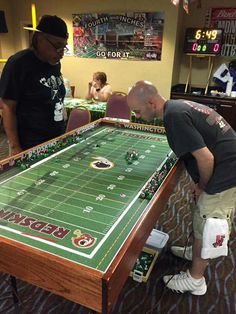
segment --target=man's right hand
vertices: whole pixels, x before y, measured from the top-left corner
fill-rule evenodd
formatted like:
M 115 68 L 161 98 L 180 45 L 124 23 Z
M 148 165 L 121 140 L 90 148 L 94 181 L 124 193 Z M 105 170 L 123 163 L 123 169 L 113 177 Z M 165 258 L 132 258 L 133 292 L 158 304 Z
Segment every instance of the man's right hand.
M 203 191 L 199 186 L 198 184 L 193 184 L 191 188 L 192 195 L 194 203 L 196 204 L 198 200 L 200 195 Z
M 18 146 L 19 147 L 10 147 L 9 145 L 9 155 L 12 156 L 20 153 L 24 150 L 22 148 Z

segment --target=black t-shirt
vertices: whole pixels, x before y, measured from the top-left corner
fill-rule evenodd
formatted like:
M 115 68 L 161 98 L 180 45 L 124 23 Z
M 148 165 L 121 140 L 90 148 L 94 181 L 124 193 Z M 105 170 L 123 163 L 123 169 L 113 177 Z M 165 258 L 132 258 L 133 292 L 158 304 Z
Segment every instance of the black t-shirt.
M 62 134 L 64 130 L 63 111 L 63 102 L 65 94 L 65 89 L 60 69 L 60 64 L 53 65 L 43 62 L 35 56 L 34 52 L 30 48 L 19 52 L 9 58 L 3 70 L 0 83 L 0 97 L 17 101 L 16 113 L 17 119 L 18 132 L 21 146 L 25 149 L 46 141 Z
M 236 186 L 236 133 L 226 121 L 219 114 L 209 107 L 193 102 L 185 100 L 170 100 L 166 102 L 164 109 L 164 124 L 166 131 L 169 144 L 171 148 L 179 158 L 184 161 L 187 170 L 195 182 L 199 182 L 199 174 L 196 161 L 191 152 L 206 147 L 210 150 L 214 157 L 214 172 L 206 187 L 205 191 L 209 194 L 217 193 Z

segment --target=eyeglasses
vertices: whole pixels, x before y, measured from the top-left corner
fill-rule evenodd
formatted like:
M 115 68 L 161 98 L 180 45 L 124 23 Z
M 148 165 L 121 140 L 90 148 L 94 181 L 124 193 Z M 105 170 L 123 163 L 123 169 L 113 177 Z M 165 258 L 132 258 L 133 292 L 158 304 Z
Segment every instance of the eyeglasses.
M 61 52 L 65 53 L 69 51 L 69 50 L 66 46 L 64 47 L 59 48 L 55 46 L 56 45 L 45 36 L 43 36 L 54 48 L 57 53 L 63 53 Z

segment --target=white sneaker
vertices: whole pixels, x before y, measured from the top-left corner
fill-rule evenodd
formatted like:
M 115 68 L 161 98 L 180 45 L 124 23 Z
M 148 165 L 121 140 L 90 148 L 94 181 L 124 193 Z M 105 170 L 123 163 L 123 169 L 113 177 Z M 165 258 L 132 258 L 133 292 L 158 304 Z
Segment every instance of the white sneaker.
M 175 246 L 171 246 L 171 250 L 172 254 L 173 254 L 178 257 L 191 261 L 192 259 L 192 246 L 186 247 Z
M 204 276 L 200 279 L 194 279 L 190 274 L 188 269 L 186 272 L 181 272 L 180 274 L 174 275 L 168 275 L 163 277 L 163 279 L 165 283 L 168 288 L 174 290 L 172 291 L 184 293 L 185 292 L 189 292 L 194 295 L 203 295 L 207 292 L 207 288 Z

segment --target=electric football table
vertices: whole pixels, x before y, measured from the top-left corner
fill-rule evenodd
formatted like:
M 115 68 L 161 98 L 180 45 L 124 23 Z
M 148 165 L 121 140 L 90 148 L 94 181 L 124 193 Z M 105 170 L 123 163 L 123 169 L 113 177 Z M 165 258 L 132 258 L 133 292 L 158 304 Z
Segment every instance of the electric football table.
M 182 170 L 176 157 L 170 149 L 163 127 L 131 123 L 115 120 L 99 119 L 89 124 L 7 159 L 0 161 L 0 271 L 4 272 L 101 313 L 109 313 L 151 231 L 164 208 Z

